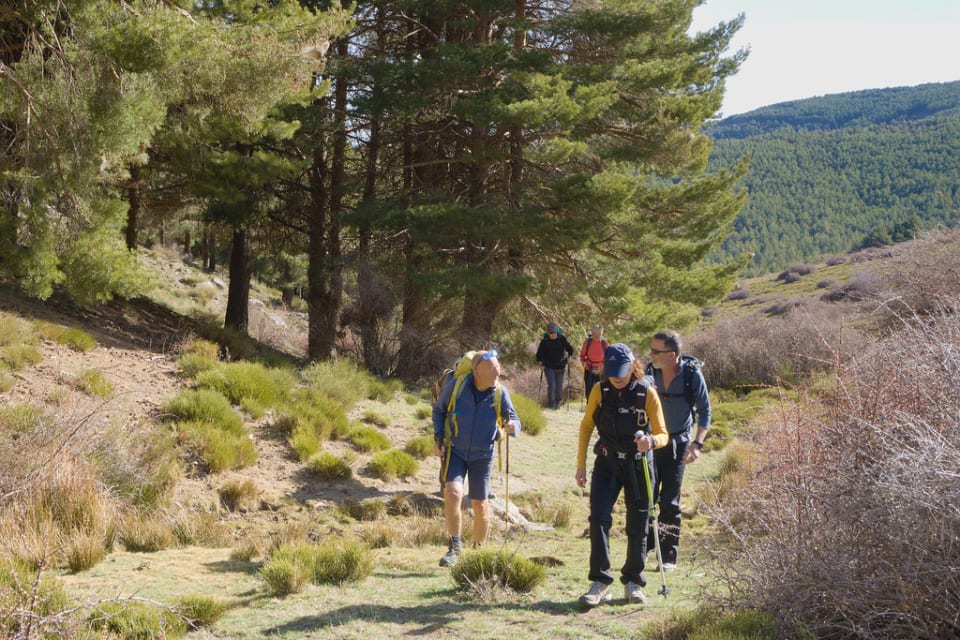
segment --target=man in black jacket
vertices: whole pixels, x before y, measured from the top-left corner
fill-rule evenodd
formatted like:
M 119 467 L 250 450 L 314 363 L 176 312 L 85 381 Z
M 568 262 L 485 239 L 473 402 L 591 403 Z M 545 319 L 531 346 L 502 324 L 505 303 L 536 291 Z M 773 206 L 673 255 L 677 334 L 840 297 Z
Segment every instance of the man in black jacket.
M 567 365 L 568 357 L 573 355 L 573 348 L 556 323 L 549 322 L 537 349 L 536 359 L 547 380 L 548 396 L 548 406 L 552 409 L 557 409 L 561 403 L 564 379 L 564 371 Z

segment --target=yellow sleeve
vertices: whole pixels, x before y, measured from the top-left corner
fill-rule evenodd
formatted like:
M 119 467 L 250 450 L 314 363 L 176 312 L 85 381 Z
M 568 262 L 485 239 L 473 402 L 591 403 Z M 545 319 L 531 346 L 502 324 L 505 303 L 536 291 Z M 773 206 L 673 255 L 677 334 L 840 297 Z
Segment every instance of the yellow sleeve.
M 587 402 L 586 411 L 581 421 L 578 440 L 577 461 L 577 470 L 586 469 L 586 462 L 587 450 L 591 436 L 595 428 L 593 416 L 597 407 L 600 403 L 601 395 L 600 384 L 594 384 Z
M 665 421 L 660 400 L 655 388 L 651 385 L 647 390 L 646 395 L 645 408 L 651 428 L 651 434 L 654 440 L 654 448 L 658 449 L 665 446 L 669 443 L 669 434 L 665 427 Z

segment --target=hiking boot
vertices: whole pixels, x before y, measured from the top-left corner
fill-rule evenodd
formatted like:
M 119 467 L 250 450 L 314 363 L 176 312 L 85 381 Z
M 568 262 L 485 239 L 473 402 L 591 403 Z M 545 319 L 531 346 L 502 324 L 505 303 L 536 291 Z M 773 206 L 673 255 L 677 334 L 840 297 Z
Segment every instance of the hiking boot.
M 676 570 L 676 563 L 669 562 L 666 562 L 662 563 L 662 568 L 663 572 L 672 572 Z
M 593 607 L 597 606 L 603 602 L 608 602 L 612 600 L 612 595 L 610 585 L 595 580 L 591 585 L 590 589 L 579 598 L 579 602 L 586 607 Z
M 625 597 L 628 603 L 643 604 L 646 602 L 646 597 L 642 585 L 630 582 L 625 585 Z
M 460 539 L 451 538 L 448 547 L 447 553 L 443 556 L 439 562 L 439 567 L 451 567 L 456 564 L 462 551 L 462 545 Z

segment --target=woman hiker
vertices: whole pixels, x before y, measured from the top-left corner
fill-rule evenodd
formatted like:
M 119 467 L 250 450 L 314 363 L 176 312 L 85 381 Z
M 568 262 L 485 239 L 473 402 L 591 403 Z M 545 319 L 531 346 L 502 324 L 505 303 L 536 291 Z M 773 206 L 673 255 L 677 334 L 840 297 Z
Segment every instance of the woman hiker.
M 643 588 L 647 582 L 643 574 L 647 552 L 647 536 L 649 521 L 648 483 L 652 472 L 651 450 L 667 445 L 669 438 L 665 428 L 661 404 L 655 388 L 649 386 L 629 347 L 621 342 L 607 347 L 604 353 L 603 377 L 592 389 L 580 427 L 577 456 L 576 481 L 581 489 L 587 484 L 586 455 L 588 442 L 595 428 L 599 437 L 593 448 L 596 455 L 590 482 L 590 507 L 589 526 L 591 545 L 588 576 L 592 583 L 588 591 L 580 597 L 580 603 L 588 608 L 612 600 L 611 586 L 615 578 L 611 568 L 609 538 L 614 504 L 623 489 L 626 505 L 627 554 L 625 562 L 620 570 L 620 581 L 624 586 L 627 603 L 644 603 L 646 598 Z

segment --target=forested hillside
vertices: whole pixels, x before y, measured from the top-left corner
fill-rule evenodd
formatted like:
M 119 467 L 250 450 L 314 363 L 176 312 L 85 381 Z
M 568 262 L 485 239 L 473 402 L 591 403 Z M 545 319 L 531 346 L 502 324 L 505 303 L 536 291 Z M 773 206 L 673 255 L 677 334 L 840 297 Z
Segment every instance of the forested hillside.
M 960 82 L 847 93 L 778 104 L 719 121 L 708 130 L 715 142 L 710 162 L 723 167 L 746 155 L 751 158 L 750 172 L 741 184 L 751 194 L 718 255 L 755 254 L 746 271 L 751 274 L 781 269 L 792 263 L 809 261 L 899 236 L 905 230 L 957 224 L 960 185 Z

